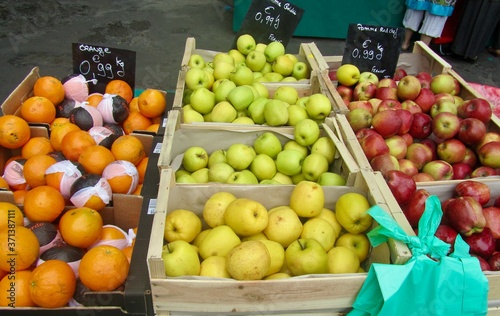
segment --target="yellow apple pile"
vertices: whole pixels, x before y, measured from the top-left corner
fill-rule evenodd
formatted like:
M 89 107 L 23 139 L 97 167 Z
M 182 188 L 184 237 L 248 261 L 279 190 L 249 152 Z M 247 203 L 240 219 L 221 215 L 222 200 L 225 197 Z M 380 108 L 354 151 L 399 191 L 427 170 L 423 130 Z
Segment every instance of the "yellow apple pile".
M 210 196 L 200 210 L 175 209 L 166 214 L 162 256 L 167 277 L 174 277 L 191 275 L 242 280 L 268 280 L 309 274 L 344 273 L 354 273 L 363 272 L 362 264 L 368 256 L 371 248 L 365 232 L 371 228 L 373 219 L 365 212 L 370 206 L 365 196 L 359 193 L 349 192 L 340 196 L 331 209 L 325 206 L 325 194 L 321 186 L 311 181 L 302 181 L 294 187 L 289 197 L 289 203 L 267 209 L 263 204 L 256 200 L 237 196 L 227 191 L 220 191 Z
M 263 124 L 272 126 L 295 125 L 300 119 L 307 118 L 322 121 L 329 115 L 332 109 L 332 105 L 329 99 L 321 93 L 308 96 L 300 96 L 296 88 L 285 83 L 302 81 L 307 82 L 310 75 L 309 66 L 292 54 L 286 53 L 283 44 L 279 42 L 272 42 L 268 44 L 256 43 L 252 36 L 245 34 L 238 38 L 236 48 L 229 51 L 216 53 L 211 62 L 199 54 L 191 54 L 188 64 L 188 69 L 185 73 L 185 87 L 183 97 L 183 123 L 204 122 L 213 122 L 247 124 Z M 278 87 L 271 93 L 264 82 L 283 82 L 283 85 Z

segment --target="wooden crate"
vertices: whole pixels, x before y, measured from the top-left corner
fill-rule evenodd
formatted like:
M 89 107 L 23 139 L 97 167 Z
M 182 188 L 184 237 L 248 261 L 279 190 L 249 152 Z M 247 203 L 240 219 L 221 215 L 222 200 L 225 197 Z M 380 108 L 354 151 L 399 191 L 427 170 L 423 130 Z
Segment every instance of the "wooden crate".
M 154 217 L 148 256 L 148 261 L 154 309 L 157 315 L 178 315 L 182 314 L 199 315 L 223 315 L 232 314 L 245 315 L 268 314 L 319 313 L 327 311 L 331 313 L 349 311 L 368 273 L 337 275 L 323 275 L 294 277 L 289 279 L 258 281 L 238 281 L 231 279 L 217 279 L 198 277 L 188 277 L 167 278 L 161 255 L 164 242 L 163 237 L 166 213 L 180 207 L 196 212 L 201 217 L 205 201 L 213 194 L 222 190 L 233 193 L 238 197 L 244 197 L 254 199 L 262 203 L 268 209 L 281 205 L 287 205 L 293 186 L 276 186 L 272 188 L 259 186 L 234 186 L 228 187 L 214 186 L 176 186 L 173 181 L 173 169 L 162 169 L 157 207 Z M 357 192 L 365 195 L 372 205 L 377 204 L 386 209 L 386 205 L 378 202 L 381 198 L 378 189 L 372 187 L 373 182 L 371 173 L 366 173 L 367 177 L 358 177 L 354 187 L 325 187 L 325 207 L 331 207 L 340 195 L 347 192 Z M 398 243 L 390 245 L 385 244 L 373 249 L 366 265 L 366 270 L 372 262 L 383 262 L 404 263 L 409 259 L 409 251 L 405 244 Z
M 237 125 L 229 123 L 222 123 L 218 124 L 212 123 L 182 124 L 180 120 L 180 111 L 172 110 L 169 114 L 166 131 L 158 164 L 160 169 L 168 168 L 179 169 L 179 155 L 183 154 L 185 150 L 192 146 L 199 146 L 205 148 L 209 154 L 218 149 L 227 149 L 231 144 L 239 142 L 252 145 L 255 139 L 264 132 L 269 131 L 277 135 L 283 144 L 287 141 L 293 138 L 293 127 L 266 127 L 255 125 Z M 353 157 L 340 139 L 336 129 L 331 124 L 329 119 L 322 126 L 320 136 L 327 136 L 331 138 L 336 147 L 336 155 L 330 169 L 344 177 L 348 186 L 352 186 L 359 172 L 359 168 Z

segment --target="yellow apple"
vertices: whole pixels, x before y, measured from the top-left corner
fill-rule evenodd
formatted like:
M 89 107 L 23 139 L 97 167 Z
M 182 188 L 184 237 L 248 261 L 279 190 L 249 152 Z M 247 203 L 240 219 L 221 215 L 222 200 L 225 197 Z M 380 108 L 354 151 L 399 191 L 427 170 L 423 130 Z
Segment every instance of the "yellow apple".
M 370 243 L 368 238 L 365 234 L 361 233 L 359 234 L 345 233 L 336 240 L 335 246 L 344 246 L 351 249 L 356 253 L 358 257 L 360 262 L 363 262 L 368 256 L 370 249 Z
M 315 182 L 311 181 L 301 181 L 296 185 L 292 191 L 289 204 L 292 209 L 301 217 L 313 217 L 319 214 L 324 207 L 324 192 L 322 186 Z
M 302 230 L 303 225 L 300 219 L 296 213 L 289 206 L 283 206 L 278 208 L 274 209 L 268 213 L 268 224 L 264 231 L 265 234 L 269 240 L 275 241 L 279 243 L 286 248 L 291 243 L 295 240 L 300 237 Z
M 338 198 L 335 208 L 336 218 L 345 230 L 354 234 L 362 233 L 371 227 L 373 220 L 371 216 L 366 211 L 371 207 L 366 197 L 361 194 L 353 192 L 349 192 L 344 194 Z
M 336 239 L 336 233 L 334 228 L 327 220 L 320 218 L 315 217 L 313 218 L 309 218 L 303 225 L 301 237 L 304 239 L 313 238 L 320 242 L 326 251 L 330 250 L 334 246 Z
M 189 243 L 194 240 L 196 236 L 200 233 L 202 228 L 202 224 L 201 220 L 198 215 L 193 212 L 189 210 L 181 209 L 177 209 L 168 213 L 165 220 L 164 237 L 167 242 L 172 242 L 176 240 L 183 240 Z
M 229 226 L 225 225 L 220 225 L 210 230 L 200 243 L 199 250 L 200 255 L 203 259 L 207 258 L 211 256 L 221 256 L 225 257 L 230 250 L 241 243 L 240 238 L 236 234 Z
M 267 247 L 260 241 L 246 241 L 235 247 L 226 255 L 226 267 L 230 275 L 237 280 L 261 280 L 268 272 L 271 262 L 271 258 Z
M 239 236 L 248 236 L 256 234 L 264 230 L 268 224 L 268 211 L 260 202 L 246 198 L 237 198 L 228 205 L 224 214 L 224 218 L 225 224 L 232 228 L 235 233 Z
M 283 279 L 292 277 L 288 274 L 283 272 L 280 272 L 276 273 L 269 275 L 265 277 L 264 276 L 264 280 L 268 280 Z
M 221 191 L 212 195 L 206 202 L 204 206 L 203 213 L 203 218 L 209 227 L 214 227 L 219 226 L 225 223 L 224 219 L 224 215 L 226 208 L 230 203 L 237 198 L 230 192 Z
M 314 217 L 322 218 L 326 220 L 334 227 L 335 233 L 335 237 L 337 238 L 339 237 L 342 230 L 342 227 L 338 221 L 336 217 L 336 213 L 331 210 L 327 208 L 323 208 L 320 214 L 319 214 Z
M 265 239 L 267 240 L 260 240 L 267 248 L 269 252 L 271 260 L 270 266 L 267 273 L 266 272 L 266 276 L 279 272 L 281 270 L 285 257 L 285 250 L 283 246 L 277 242 L 269 240 Z
M 267 236 L 263 233 L 265 232 L 260 232 L 258 233 L 253 235 L 247 236 L 241 238 L 241 241 L 256 240 L 268 240 Z
M 209 229 L 205 229 L 200 232 L 191 243 L 193 245 L 199 248 L 202 241 L 206 236 L 211 229 L 210 227 Z
M 205 259 L 201 262 L 200 269 L 200 276 L 216 277 L 221 278 L 232 278 L 226 268 L 226 258 L 221 256 L 212 256 Z
M 294 276 L 310 274 L 319 274 L 328 272 L 328 257 L 326 252 L 320 242 L 312 238 L 307 239 L 298 239 L 293 242 L 286 248 L 285 255 L 285 259 L 290 270 Z
M 359 269 L 360 265 L 359 259 L 357 255 L 354 251 L 349 248 L 342 246 L 336 246 L 329 250 L 327 254 L 328 256 L 328 272 L 333 274 L 348 273 L 357 273 Z
M 199 275 L 200 267 L 200 262 L 198 254 L 192 245 L 183 240 L 177 240 L 164 245 L 162 252 L 162 257 L 164 264 L 166 276 L 172 277 L 190 275 Z

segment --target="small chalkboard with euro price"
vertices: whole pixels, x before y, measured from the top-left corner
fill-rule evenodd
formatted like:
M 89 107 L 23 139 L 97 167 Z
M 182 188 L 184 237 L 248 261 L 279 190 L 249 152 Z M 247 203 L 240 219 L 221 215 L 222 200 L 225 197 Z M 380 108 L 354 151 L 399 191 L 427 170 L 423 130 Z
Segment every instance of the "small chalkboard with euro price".
M 342 62 L 342 64 L 352 64 L 358 67 L 361 72 L 369 71 L 381 78 L 393 77 L 394 75 L 401 50 L 401 46 L 404 39 L 404 28 L 398 27 L 377 26 L 358 24 L 350 24 L 348 30 Z

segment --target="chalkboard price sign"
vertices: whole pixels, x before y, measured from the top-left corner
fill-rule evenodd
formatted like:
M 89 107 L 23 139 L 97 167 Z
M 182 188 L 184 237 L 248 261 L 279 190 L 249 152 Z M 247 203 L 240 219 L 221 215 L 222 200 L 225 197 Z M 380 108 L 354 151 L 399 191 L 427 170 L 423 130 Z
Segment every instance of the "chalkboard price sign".
M 257 43 L 262 43 L 266 44 L 272 41 L 277 41 L 283 43 L 285 48 L 304 14 L 304 10 L 288 2 L 280 0 L 253 0 L 243 20 L 239 31 L 236 35 L 236 37 L 232 47 L 236 47 L 236 41 L 239 36 L 244 34 L 248 34 L 252 35 Z
M 397 65 L 402 43 L 404 39 L 404 29 L 396 27 L 375 26 L 358 24 L 349 24 L 348 33 L 342 61 L 342 64 L 353 64 L 357 66 L 361 72 L 368 71 L 374 73 L 380 78 L 393 77 Z
M 94 80 L 94 84 L 90 83 L 89 88 L 91 93 L 95 92 L 104 93 L 105 87 L 108 82 L 115 79 L 125 80 L 134 90 L 135 86 L 135 76 L 136 52 L 128 50 L 78 43 L 72 43 L 73 71 L 75 73 L 81 74 L 88 80 Z

